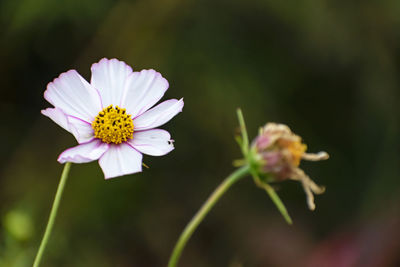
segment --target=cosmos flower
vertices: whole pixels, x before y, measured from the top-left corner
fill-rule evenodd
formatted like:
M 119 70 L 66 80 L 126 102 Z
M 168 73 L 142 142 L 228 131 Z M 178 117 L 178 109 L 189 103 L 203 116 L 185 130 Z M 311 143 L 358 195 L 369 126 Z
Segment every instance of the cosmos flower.
M 289 179 L 293 180 L 300 181 L 303 187 L 307 197 L 307 201 L 308 205 L 311 210 L 315 210 L 314 198 L 313 194 L 322 194 L 326 188 L 316 185 L 304 171 L 299 168 L 301 159 L 312 161 L 316 161 L 328 159 L 329 155 L 325 152 L 320 152 L 316 154 L 305 153 L 307 146 L 301 142 L 301 137 L 293 133 L 287 125 L 272 123 L 267 123 L 264 127 L 260 129 L 260 133 L 253 142 L 252 146 L 259 164 L 259 171 L 265 174 L 269 177 L 269 181 L 281 181 Z
M 182 110 L 184 104 L 182 99 L 173 99 L 167 100 L 153 107 L 162 97 L 169 86 L 168 81 L 157 72 L 153 70 L 143 70 L 139 72 L 133 72 L 130 66 L 116 59 L 103 59 L 91 66 L 92 74 L 90 84 L 74 70 L 70 70 L 62 74 L 47 86 L 43 97 L 55 107 L 42 110 L 42 114 L 50 118 L 63 128 L 73 134 L 79 144 L 62 152 L 57 160 L 61 163 L 69 162 L 82 163 L 98 160 L 106 179 L 142 171 L 142 154 L 157 156 L 165 155 L 174 149 L 170 134 L 163 129 L 154 129 L 166 123 Z

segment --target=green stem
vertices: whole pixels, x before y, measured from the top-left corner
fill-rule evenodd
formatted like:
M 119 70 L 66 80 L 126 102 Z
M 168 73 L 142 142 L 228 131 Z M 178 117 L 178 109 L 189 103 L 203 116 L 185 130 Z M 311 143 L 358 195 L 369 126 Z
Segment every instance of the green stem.
M 70 162 L 67 162 L 64 167 L 60 180 L 55 197 L 50 214 L 44 235 L 42 240 L 38 251 L 33 264 L 33 267 L 39 267 L 40 263 L 42 257 L 52 231 L 55 220 L 64 189 L 68 176 L 71 164 Z
M 209 197 L 185 228 L 178 240 L 171 255 L 168 265 L 168 267 L 175 267 L 179 260 L 181 254 L 186 244 L 198 226 L 207 214 L 225 192 L 236 182 L 241 178 L 249 174 L 249 167 L 246 165 L 235 171 L 222 182 Z

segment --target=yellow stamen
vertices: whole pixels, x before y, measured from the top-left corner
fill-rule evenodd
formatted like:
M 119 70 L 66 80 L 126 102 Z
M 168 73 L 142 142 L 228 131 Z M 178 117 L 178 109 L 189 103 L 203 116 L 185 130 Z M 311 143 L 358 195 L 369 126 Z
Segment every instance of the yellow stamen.
M 303 155 L 307 148 L 308 147 L 304 144 L 300 142 L 302 141 L 300 140 L 293 141 L 295 140 L 280 139 L 278 142 L 281 147 L 284 147 L 289 150 L 291 155 L 292 155 L 292 162 L 294 166 L 298 167 L 300 163 L 300 161 Z
M 92 124 L 92 129 L 93 127 L 95 137 L 101 140 L 106 143 L 110 143 L 119 144 L 128 140 L 133 138 L 134 126 L 132 120 L 131 115 L 126 113 L 126 109 L 120 108 L 117 105 L 115 108 L 111 105 L 99 112 Z

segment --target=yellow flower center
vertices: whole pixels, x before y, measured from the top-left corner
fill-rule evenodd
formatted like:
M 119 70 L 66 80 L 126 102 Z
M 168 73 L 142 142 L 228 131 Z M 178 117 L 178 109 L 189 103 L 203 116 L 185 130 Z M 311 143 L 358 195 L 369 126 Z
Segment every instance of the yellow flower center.
M 299 141 L 301 140 L 295 141 L 282 139 L 278 141 L 280 146 L 285 148 L 288 149 L 292 157 L 292 164 L 297 167 L 299 166 L 302 156 L 306 150 L 307 148 L 307 146 Z
M 111 105 L 101 111 L 96 117 L 92 124 L 92 129 L 93 127 L 95 137 L 102 140 L 104 142 L 109 144 L 110 143 L 119 144 L 128 140 L 128 139 L 132 139 L 134 126 L 132 120 L 131 115 L 126 113 L 126 109 L 120 108 L 117 105 L 115 108 Z

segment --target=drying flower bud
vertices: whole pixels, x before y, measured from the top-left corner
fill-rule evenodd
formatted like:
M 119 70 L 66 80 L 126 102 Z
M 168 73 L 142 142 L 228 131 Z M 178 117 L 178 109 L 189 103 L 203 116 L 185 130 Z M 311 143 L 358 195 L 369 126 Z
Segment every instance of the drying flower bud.
M 315 209 L 314 199 L 313 194 L 322 194 L 326 189 L 317 185 L 299 167 L 301 159 L 313 161 L 328 159 L 329 155 L 325 152 L 321 152 L 314 154 L 305 153 L 307 146 L 301 142 L 301 137 L 293 133 L 287 125 L 272 123 L 267 123 L 264 127 L 260 129 L 260 133 L 253 142 L 252 147 L 255 152 L 255 156 L 259 166 L 260 172 L 269 175 L 273 181 L 281 181 L 289 179 L 299 181 L 301 182 L 307 197 L 308 206 L 311 210 Z

